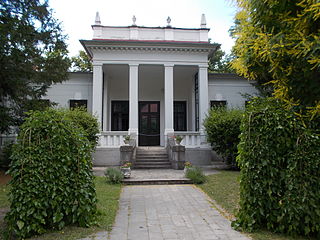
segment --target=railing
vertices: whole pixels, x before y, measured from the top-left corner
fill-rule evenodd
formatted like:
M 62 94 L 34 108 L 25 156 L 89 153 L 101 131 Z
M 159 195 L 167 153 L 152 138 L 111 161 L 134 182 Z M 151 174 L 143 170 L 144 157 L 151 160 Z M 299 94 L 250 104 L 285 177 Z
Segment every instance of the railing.
M 205 141 L 205 136 L 200 134 L 200 132 L 179 132 L 175 131 L 174 134 L 175 136 L 179 136 L 183 137 L 181 144 L 182 145 L 188 148 L 191 147 L 200 147 L 204 145 L 207 145 Z
M 102 133 L 98 134 L 99 138 L 99 142 L 98 147 L 119 147 L 122 145 L 124 145 L 124 141 L 123 141 L 126 135 L 127 137 L 128 133 L 127 131 L 106 131 L 104 132 L 100 132 Z
M 17 134 L 8 134 L 10 135 L 1 134 L 0 137 L 0 147 L 4 146 L 6 143 L 15 142 L 16 142 L 17 136 Z

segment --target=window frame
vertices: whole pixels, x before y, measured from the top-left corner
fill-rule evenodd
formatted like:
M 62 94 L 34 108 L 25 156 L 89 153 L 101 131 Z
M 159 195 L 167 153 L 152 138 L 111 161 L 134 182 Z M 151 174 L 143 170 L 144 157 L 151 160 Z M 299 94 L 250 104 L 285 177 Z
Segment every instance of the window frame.
M 127 100 L 112 100 L 111 103 L 111 131 L 128 131 L 129 128 L 129 101 Z M 120 130 L 119 127 L 120 126 L 115 126 L 115 122 L 114 118 L 118 118 L 121 117 L 121 121 L 123 121 L 123 119 L 127 119 L 126 120 L 128 127 L 126 130 L 122 125 Z M 119 104 L 119 103 L 127 105 L 124 108 L 127 108 L 128 110 L 127 112 L 123 111 L 117 112 L 114 111 L 115 105 L 115 104 Z M 122 107 L 120 108 L 123 108 L 123 105 Z M 119 123 L 119 120 L 118 121 Z
M 174 131 L 187 131 L 187 101 L 174 101 L 174 107 L 173 105 L 174 114 L 173 119 L 174 117 L 174 124 L 173 122 Z M 178 125 L 178 123 L 176 121 L 178 117 L 176 114 L 182 115 L 183 119 L 182 117 L 184 124 L 183 123 L 184 127 L 183 129 L 176 129 L 176 125 Z M 179 113 L 175 111 L 175 104 L 183 104 L 184 106 L 183 105 L 184 110 L 183 112 L 179 112 Z
M 227 106 L 227 100 L 210 100 L 210 108 L 221 108 L 219 107 L 226 108 Z
M 88 100 L 86 99 L 70 99 L 69 102 L 69 109 L 72 109 L 80 107 L 85 107 L 83 108 L 88 109 Z M 80 106 L 76 106 L 77 102 L 80 102 Z M 73 106 L 72 107 L 73 103 L 73 101 L 75 105 Z

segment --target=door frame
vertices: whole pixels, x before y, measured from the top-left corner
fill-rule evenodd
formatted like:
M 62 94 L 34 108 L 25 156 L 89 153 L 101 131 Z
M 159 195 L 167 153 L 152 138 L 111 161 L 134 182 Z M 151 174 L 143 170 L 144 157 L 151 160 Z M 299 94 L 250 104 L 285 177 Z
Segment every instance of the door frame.
M 138 119 L 138 132 L 139 146 L 160 146 L 161 143 L 160 138 L 161 129 L 160 124 L 161 119 L 160 116 L 160 101 L 139 101 L 138 106 L 138 112 L 139 110 Z M 145 114 L 157 116 L 158 120 L 158 130 L 159 134 L 154 134 L 159 136 L 153 136 L 159 138 L 157 140 L 158 144 L 150 145 L 141 145 L 141 138 L 142 136 L 140 135 L 141 123 L 141 116 Z M 154 112 L 142 113 L 141 110 L 141 105 L 146 103 L 148 104 L 157 104 L 158 106 L 158 112 Z M 150 105 L 149 106 L 150 109 Z

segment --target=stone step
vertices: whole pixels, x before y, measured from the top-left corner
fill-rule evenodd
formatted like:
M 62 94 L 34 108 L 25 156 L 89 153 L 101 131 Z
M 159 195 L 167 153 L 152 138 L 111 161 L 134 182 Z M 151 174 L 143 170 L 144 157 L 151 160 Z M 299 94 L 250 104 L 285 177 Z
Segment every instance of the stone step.
M 178 184 L 190 184 L 192 183 L 191 180 L 187 179 L 123 179 L 123 181 L 122 182 L 127 185 L 161 185 Z
M 135 162 L 135 166 L 140 165 L 158 165 L 156 164 L 161 165 L 165 165 L 172 164 L 168 161 L 138 161 L 140 162 Z
M 156 153 L 152 152 L 146 153 L 136 152 L 136 156 L 164 156 L 167 155 L 165 156 L 169 155 L 165 152 L 163 153 Z
M 172 168 L 171 164 L 159 165 L 148 165 L 150 164 L 146 165 L 145 164 L 143 165 L 136 165 L 132 168 L 137 169 L 170 169 Z
M 167 158 L 136 158 L 136 162 L 145 161 L 153 162 L 158 161 L 169 161 L 169 159 Z
M 168 157 L 168 154 L 136 154 L 136 158 L 140 158 L 151 157 Z

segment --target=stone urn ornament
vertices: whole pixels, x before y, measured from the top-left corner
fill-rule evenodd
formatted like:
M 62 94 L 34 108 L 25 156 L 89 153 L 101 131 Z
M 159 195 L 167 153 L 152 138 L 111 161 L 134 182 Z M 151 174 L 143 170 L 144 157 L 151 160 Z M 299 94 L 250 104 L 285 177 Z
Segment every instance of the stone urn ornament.
M 130 135 L 128 135 L 124 137 L 124 141 L 123 139 L 125 145 L 129 145 L 131 139 Z
M 175 139 L 176 145 L 180 146 L 183 139 L 183 137 L 181 136 L 175 136 Z
M 187 161 L 186 163 L 185 161 L 184 168 L 184 174 L 186 174 L 188 170 L 189 169 L 193 168 L 193 164 L 192 166 L 191 162 Z
M 131 169 L 132 163 L 130 162 L 125 162 L 121 167 L 120 165 L 120 170 L 124 177 L 125 178 L 130 178 L 131 176 Z

